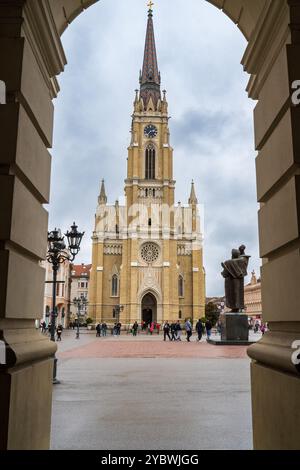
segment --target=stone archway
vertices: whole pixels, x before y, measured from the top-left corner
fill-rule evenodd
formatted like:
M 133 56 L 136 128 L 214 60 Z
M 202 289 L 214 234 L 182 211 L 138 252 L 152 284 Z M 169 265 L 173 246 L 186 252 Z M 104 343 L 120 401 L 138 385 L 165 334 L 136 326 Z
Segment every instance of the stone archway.
M 0 386 L 4 392 L 0 404 L 1 423 L 0 449 L 40 449 L 49 447 L 51 405 L 51 376 L 55 346 L 36 332 L 33 325 L 36 312 L 42 312 L 44 272 L 39 263 L 46 251 L 47 214 L 42 205 L 49 200 L 50 160 L 48 149 L 52 146 L 53 110 L 52 100 L 60 90 L 55 76 L 63 71 L 66 61 L 60 36 L 69 24 L 86 8 L 98 0 L 12 0 L 0 2 L 1 33 L 0 38 L 1 63 L 0 68 L 0 80 L 4 81 L 6 89 L 6 104 L 0 106 L 1 151 L 0 156 L 0 206 L 1 210 L 0 231 L 0 334 L 8 346 L 7 364 L 0 369 Z M 300 272 L 300 225 L 299 144 L 300 104 L 290 99 L 300 77 L 299 54 L 300 4 L 299 0 L 208 0 L 222 10 L 241 30 L 249 43 L 241 63 L 251 76 L 247 90 L 250 97 L 258 101 L 254 114 L 255 128 L 255 146 L 258 151 L 257 164 L 258 199 L 260 203 L 259 222 L 261 256 L 264 260 L 262 279 L 264 320 L 269 322 L 270 332 L 260 343 L 251 347 L 254 442 L 255 449 L 297 449 L 300 429 L 300 415 L 297 411 L 300 388 L 299 374 L 291 359 L 293 352 L 292 344 L 300 338 L 300 293 L 298 287 Z M 36 387 L 26 387 L 27 383 L 34 383 Z
M 148 325 L 152 323 L 157 321 L 157 301 L 155 297 L 152 293 L 148 292 L 143 296 L 141 306 L 141 315 L 142 321 L 146 323 Z

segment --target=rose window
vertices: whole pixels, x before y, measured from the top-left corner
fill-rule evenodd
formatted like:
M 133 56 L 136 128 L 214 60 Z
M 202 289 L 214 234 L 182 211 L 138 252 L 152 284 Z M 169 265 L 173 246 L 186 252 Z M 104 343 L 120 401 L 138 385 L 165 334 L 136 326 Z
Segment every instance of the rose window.
M 156 261 L 158 259 L 159 255 L 159 250 L 158 246 L 154 243 L 147 243 L 145 244 L 144 244 L 141 250 L 141 253 L 142 259 L 148 263 L 152 263 Z

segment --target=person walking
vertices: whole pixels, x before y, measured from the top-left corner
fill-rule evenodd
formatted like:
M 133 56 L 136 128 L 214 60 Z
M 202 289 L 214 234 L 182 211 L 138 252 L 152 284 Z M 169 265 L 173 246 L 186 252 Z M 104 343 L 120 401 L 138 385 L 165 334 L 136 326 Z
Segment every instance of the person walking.
M 45 334 L 47 330 L 46 322 L 44 320 L 41 325 L 42 329 L 42 333 Z
M 190 319 L 189 319 L 185 322 L 185 326 L 187 337 L 187 341 L 190 342 L 190 339 L 192 335 L 192 325 L 190 321 Z
M 171 324 L 170 330 L 171 328 L 171 341 L 176 341 L 176 325 L 173 321 Z
M 117 328 L 117 336 L 120 336 L 121 332 L 121 330 L 122 324 L 119 322 L 118 321 Z
M 96 337 L 100 337 L 101 335 L 101 325 L 98 323 L 96 327 Z
M 151 322 L 149 332 L 150 330 L 150 334 L 153 335 L 154 327 L 154 322 Z
M 262 335 L 264 335 L 267 329 L 266 326 L 265 322 L 264 324 L 263 322 L 260 328 L 260 332 L 261 330 Z
M 138 323 L 135 321 L 134 325 L 133 323 L 132 332 L 133 336 L 137 336 L 138 327 Z
M 178 320 L 175 326 L 176 339 L 177 341 L 181 341 L 182 329 L 180 323 L 180 321 Z
M 201 319 L 199 319 L 196 325 L 196 329 L 198 336 L 197 342 L 198 341 L 200 342 L 202 338 L 203 332 L 203 325 Z
M 104 324 L 103 322 L 101 327 L 102 333 L 103 338 L 105 336 L 106 338 L 107 334 L 107 325 L 104 321 Z
M 210 320 L 207 320 L 205 324 L 206 331 L 207 335 L 207 340 L 209 340 L 211 336 L 212 328 L 212 324 Z
M 171 342 L 170 331 L 170 325 L 167 320 L 163 325 L 164 341 L 166 341 L 166 337 L 168 336 L 168 337 Z
M 57 341 L 61 341 L 61 337 L 63 329 L 62 325 L 60 324 L 59 324 L 56 330 L 57 337 Z

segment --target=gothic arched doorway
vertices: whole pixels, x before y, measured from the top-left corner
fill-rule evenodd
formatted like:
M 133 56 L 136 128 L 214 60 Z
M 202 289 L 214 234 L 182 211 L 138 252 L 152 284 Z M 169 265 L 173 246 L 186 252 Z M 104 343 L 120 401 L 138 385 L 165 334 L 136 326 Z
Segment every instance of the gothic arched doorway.
M 141 306 L 142 312 L 142 321 L 146 323 L 146 324 L 150 324 L 152 322 L 157 321 L 157 301 L 154 295 L 150 293 L 148 293 L 143 297 L 142 302 L 142 308 Z

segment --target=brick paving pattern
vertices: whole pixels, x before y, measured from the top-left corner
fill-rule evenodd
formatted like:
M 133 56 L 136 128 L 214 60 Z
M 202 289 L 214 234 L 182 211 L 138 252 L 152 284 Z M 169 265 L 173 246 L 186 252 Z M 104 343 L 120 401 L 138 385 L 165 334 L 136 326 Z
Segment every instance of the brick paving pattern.
M 208 359 L 223 358 L 240 359 L 247 358 L 247 347 L 241 346 L 216 346 L 208 344 L 205 340 L 200 343 L 194 341 L 189 343 L 184 339 L 180 342 L 174 342 L 166 341 L 165 343 L 161 337 L 154 340 L 144 339 L 133 340 L 128 338 L 104 338 L 98 338 L 89 343 L 82 346 L 78 345 L 72 349 L 62 352 L 58 352 L 58 358 L 62 359 L 79 358 L 139 358 L 204 358 Z

